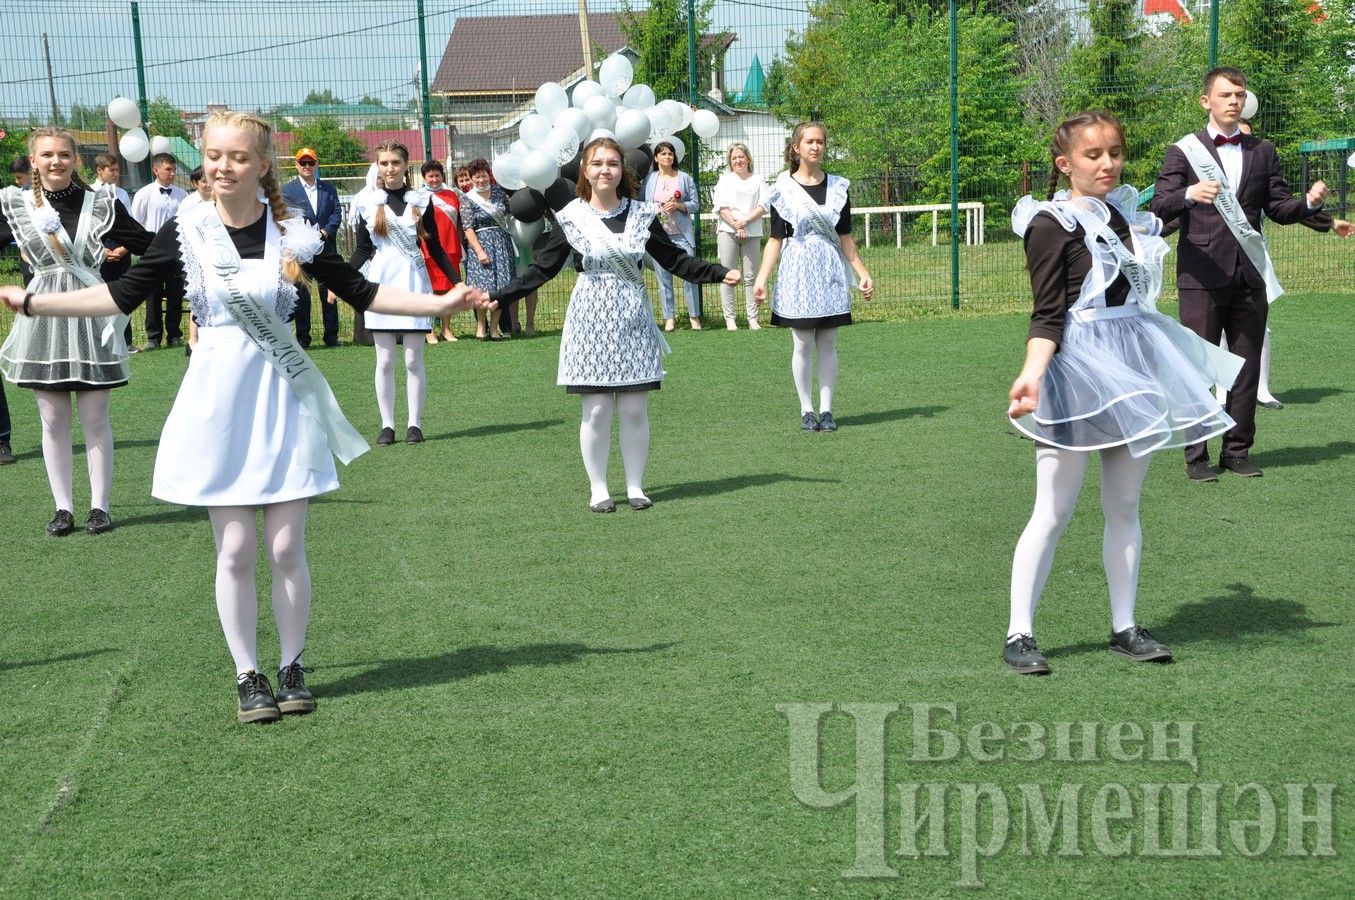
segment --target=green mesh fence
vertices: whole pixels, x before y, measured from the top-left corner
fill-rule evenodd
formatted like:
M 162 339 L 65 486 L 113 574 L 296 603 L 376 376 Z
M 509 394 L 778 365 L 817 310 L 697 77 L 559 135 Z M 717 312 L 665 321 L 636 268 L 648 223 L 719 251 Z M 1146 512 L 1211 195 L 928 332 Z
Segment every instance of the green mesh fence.
M 0 153 L 7 162 L 22 154 L 27 129 L 55 120 L 76 132 L 85 162 L 119 141 L 104 115 L 108 100 L 121 95 L 143 103 L 151 135 L 169 138 L 184 175 L 196 163 L 203 120 L 217 105 L 260 112 L 276 124 L 280 170 L 290 175 L 295 147 L 313 147 L 344 198 L 359 188 L 373 145 L 401 139 L 417 163 L 430 158 L 454 164 L 508 150 L 541 82 L 576 83 L 606 56 L 623 50 L 633 59 L 637 82 L 717 114 L 721 129 L 709 142 L 678 134 L 689 152 L 681 167 L 699 176 L 704 212 L 732 141 L 749 146 L 756 171 L 772 179 L 779 170 L 790 123 L 813 117 L 828 124 L 831 170 L 851 178 L 855 237 L 877 282 L 877 300 L 857 308 L 864 318 L 949 314 L 956 285 L 962 310 L 1021 309 L 1029 303 L 1020 245 L 1009 229 L 1008 212 L 1023 194 L 1048 190 L 1047 135 L 1064 115 L 1087 108 L 1107 109 L 1125 121 L 1129 142 L 1125 181 L 1147 189 L 1170 142 L 1204 124 L 1200 82 L 1212 59 L 1246 70 L 1259 101 L 1255 130 L 1276 143 L 1296 193 L 1320 177 L 1332 186 L 1331 211 L 1351 216 L 1346 157 L 1355 149 L 1350 68 L 1355 58 L 1354 0 L 1227 0 L 1218 4 L 1216 33 L 1210 3 L 1197 0 L 970 0 L 956 5 L 958 154 L 950 153 L 950 4 L 944 0 L 826 0 L 814 3 L 749 0 L 616 2 L 257 2 L 215 3 L 180 0 L 58 2 L 41 7 L 0 3 L 8 33 L 0 63 Z M 1290 290 L 1350 291 L 1350 258 L 1330 235 L 1291 225 L 1267 231 L 1281 279 Z M 541 291 L 540 327 L 560 326 L 571 280 L 567 275 Z M 123 186 L 133 190 L 149 176 L 144 166 L 125 164 Z M 18 281 L 13 248 L 0 257 L 0 281 Z M 714 222 L 703 222 L 702 255 L 714 256 Z M 719 316 L 714 288 L 706 288 L 706 314 Z M 958 183 L 959 216 L 951 220 L 951 179 Z M 959 242 L 958 277 L 952 270 L 951 235 Z

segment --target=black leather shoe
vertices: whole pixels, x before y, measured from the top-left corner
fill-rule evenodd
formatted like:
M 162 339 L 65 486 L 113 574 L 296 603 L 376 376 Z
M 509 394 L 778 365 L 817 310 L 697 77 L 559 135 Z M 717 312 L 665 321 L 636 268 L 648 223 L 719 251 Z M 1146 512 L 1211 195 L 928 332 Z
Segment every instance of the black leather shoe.
M 1040 653 L 1036 642 L 1032 635 L 1019 635 L 1005 644 L 1003 652 L 1004 662 L 1012 669 L 1021 674 L 1043 675 L 1052 672 L 1045 657 Z
M 11 445 L 9 441 L 0 441 L 0 465 L 7 465 L 14 464 L 16 460 L 13 454 Z
M 1281 410 L 1284 408 L 1284 404 L 1276 398 L 1272 397 L 1267 400 L 1258 400 L 1258 405 L 1274 410 Z
M 1155 640 L 1147 630 L 1139 626 L 1134 626 L 1120 632 L 1112 634 L 1109 645 L 1110 652 L 1138 661 L 1156 661 L 1167 662 L 1172 660 L 1172 653 L 1166 646 Z
M 73 514 L 66 510 L 57 510 L 52 518 L 46 526 L 46 531 L 48 535 L 56 537 L 64 536 L 72 533 L 75 529 Z
M 239 700 L 237 719 L 240 723 L 264 723 L 278 720 L 281 714 L 270 685 L 265 676 L 255 671 L 250 671 L 237 677 L 237 685 Z
M 383 427 L 375 441 L 376 445 L 381 446 L 388 446 L 394 444 L 395 433 L 393 428 Z
M 590 511 L 597 513 L 612 513 L 616 511 L 616 505 L 614 501 L 609 498 L 594 504 L 590 505 Z
M 111 530 L 113 526 L 108 512 L 95 508 L 90 510 L 85 526 L 86 533 L 92 535 L 100 534 Z
M 1247 457 L 1223 458 L 1220 463 L 1222 468 L 1242 477 L 1261 477 L 1263 473 L 1261 469 Z
M 826 411 L 819 414 L 819 430 L 827 432 L 832 431 L 836 431 L 838 427 L 831 411 Z
M 652 500 L 647 497 L 632 497 L 628 499 L 628 504 L 632 510 L 645 510 L 651 508 L 654 504 Z
M 820 423 L 818 417 L 811 411 L 803 413 L 801 427 L 803 431 L 816 431 L 820 430 Z
M 166 343 L 166 347 L 171 348 L 176 348 L 184 345 L 184 341 L 180 338 L 172 338 Z
M 1218 481 L 1218 472 L 1211 467 L 1207 461 L 1197 461 L 1186 464 L 1186 473 L 1189 480 L 1202 483 L 1207 482 L 1214 482 Z
M 313 712 L 317 706 L 313 696 L 305 687 L 304 674 L 313 671 L 302 666 L 298 660 L 278 671 L 278 690 L 276 694 L 276 703 L 281 714 L 303 714 Z
M 405 442 L 408 444 L 422 443 L 425 439 L 421 429 L 417 426 L 409 426 L 406 433 Z

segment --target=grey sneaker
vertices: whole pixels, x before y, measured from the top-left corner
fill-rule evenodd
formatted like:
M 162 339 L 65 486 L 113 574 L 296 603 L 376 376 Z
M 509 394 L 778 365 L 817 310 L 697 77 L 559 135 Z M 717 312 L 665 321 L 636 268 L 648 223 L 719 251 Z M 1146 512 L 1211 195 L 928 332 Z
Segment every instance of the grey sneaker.
M 1010 668 L 1019 673 L 1036 675 L 1049 674 L 1051 670 L 1045 657 L 1040 653 L 1036 642 L 1032 635 L 1024 634 L 1013 638 L 1005 644 L 1003 652 L 1004 661 Z
M 1154 639 L 1147 630 L 1139 626 L 1133 626 L 1120 632 L 1112 634 L 1109 644 L 1110 652 L 1138 661 L 1155 661 L 1168 662 L 1172 660 L 1172 653 L 1166 646 Z

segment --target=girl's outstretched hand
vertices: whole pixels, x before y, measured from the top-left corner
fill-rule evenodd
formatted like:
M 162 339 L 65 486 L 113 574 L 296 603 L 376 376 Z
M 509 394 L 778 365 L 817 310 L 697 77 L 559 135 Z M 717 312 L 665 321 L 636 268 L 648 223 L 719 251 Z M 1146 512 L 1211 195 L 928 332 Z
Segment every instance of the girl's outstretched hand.
M 1040 378 L 1032 378 L 1023 373 L 1016 378 L 1009 392 L 1010 405 L 1007 413 L 1009 417 L 1015 419 L 1035 411 L 1038 406 L 1040 382 Z

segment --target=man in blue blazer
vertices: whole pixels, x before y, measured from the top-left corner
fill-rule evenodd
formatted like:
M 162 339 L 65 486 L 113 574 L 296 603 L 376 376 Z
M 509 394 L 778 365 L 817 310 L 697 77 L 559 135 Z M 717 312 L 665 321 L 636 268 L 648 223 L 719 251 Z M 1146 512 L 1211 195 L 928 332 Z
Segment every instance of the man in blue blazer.
M 316 152 L 307 146 L 297 150 L 294 158 L 298 174 L 296 178 L 287 182 L 282 189 L 283 197 L 288 206 L 301 212 L 306 221 L 319 227 L 325 242 L 325 250 L 336 250 L 336 239 L 342 216 L 337 188 L 317 177 L 318 159 Z M 324 344 L 330 348 L 339 344 L 338 308 L 326 288 L 317 282 L 322 314 Z M 295 325 L 298 341 L 303 348 L 310 346 L 311 306 L 309 289 L 299 285 L 298 304 L 295 313 Z

